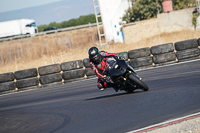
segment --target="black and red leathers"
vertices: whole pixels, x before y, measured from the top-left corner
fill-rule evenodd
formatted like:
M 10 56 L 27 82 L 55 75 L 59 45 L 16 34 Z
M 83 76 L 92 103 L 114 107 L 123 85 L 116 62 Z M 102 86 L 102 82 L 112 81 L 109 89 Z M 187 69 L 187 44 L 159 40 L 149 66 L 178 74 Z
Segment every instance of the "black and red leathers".
M 109 53 L 105 51 L 101 51 L 99 52 L 100 58 L 100 62 L 95 62 L 91 60 L 90 61 L 90 66 L 92 70 L 92 72 L 93 70 L 98 78 L 97 83 L 98 81 L 98 85 L 97 85 L 99 89 L 104 88 L 112 87 L 112 85 L 104 79 L 104 75 L 106 75 L 105 69 L 107 68 L 107 59 L 110 58 L 117 58 L 119 55 L 113 53 Z

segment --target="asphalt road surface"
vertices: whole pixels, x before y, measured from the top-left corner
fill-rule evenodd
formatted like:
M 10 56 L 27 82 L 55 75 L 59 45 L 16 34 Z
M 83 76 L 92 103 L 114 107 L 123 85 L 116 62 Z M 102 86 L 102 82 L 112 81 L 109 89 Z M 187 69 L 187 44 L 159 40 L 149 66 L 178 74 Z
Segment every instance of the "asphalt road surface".
M 70 83 L 63 85 L 44 88 L 9 94 L 4 95 L 0 95 L 0 133 L 81 133 L 122 133 L 135 130 L 141 128 L 162 122 L 194 113 L 200 112 L 200 60 L 190 62 L 144 70 L 138 71 L 138 75 L 142 77 L 144 82 L 148 85 L 150 89 L 147 93 L 139 90 L 131 94 L 128 94 L 123 91 L 115 92 L 113 89 L 109 88 L 104 91 L 99 91 L 96 87 L 96 79 L 92 79 Z

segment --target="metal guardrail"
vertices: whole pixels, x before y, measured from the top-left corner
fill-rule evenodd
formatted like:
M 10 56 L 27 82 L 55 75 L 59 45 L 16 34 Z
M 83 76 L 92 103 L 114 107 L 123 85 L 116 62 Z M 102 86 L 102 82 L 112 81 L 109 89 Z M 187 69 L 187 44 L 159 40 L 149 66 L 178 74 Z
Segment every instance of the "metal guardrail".
M 34 36 L 39 36 L 49 34 L 60 32 L 68 31 L 73 30 L 84 28 L 97 26 L 97 23 L 93 23 L 91 24 L 81 25 L 72 27 L 64 28 L 59 29 L 55 30 L 48 31 L 36 33 L 35 35 L 29 35 L 31 34 L 25 35 L 20 35 L 11 37 L 5 38 L 0 39 L 0 42 L 7 41 L 11 41 L 12 40 L 26 38 Z

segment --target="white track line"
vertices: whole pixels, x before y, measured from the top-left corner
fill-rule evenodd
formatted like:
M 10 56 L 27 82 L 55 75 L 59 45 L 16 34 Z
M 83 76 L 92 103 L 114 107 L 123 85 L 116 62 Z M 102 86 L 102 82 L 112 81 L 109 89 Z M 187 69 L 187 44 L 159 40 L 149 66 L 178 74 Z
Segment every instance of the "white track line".
M 157 124 L 153 125 L 143 128 L 135 130 L 128 132 L 126 133 L 141 133 L 153 130 L 158 128 L 165 127 L 169 125 L 170 125 L 182 122 L 183 121 L 195 118 L 200 117 L 200 112 L 186 116 L 171 120 Z

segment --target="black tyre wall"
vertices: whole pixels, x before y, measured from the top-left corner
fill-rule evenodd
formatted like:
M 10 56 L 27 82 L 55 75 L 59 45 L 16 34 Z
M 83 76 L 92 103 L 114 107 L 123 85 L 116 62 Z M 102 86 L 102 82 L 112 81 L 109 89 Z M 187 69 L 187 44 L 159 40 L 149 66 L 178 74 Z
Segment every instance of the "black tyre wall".
M 95 74 L 92 70 L 91 68 L 87 68 L 85 69 L 86 75 L 87 76 L 94 76 Z
M 63 71 L 67 71 L 77 69 L 83 68 L 83 61 L 81 60 L 75 60 L 77 61 L 73 61 L 62 63 L 61 66 L 61 70 Z
M 55 73 L 57 74 L 53 74 L 41 76 L 40 77 L 39 79 L 41 84 L 44 85 L 44 84 L 48 84 L 56 82 L 61 82 L 62 81 L 62 77 L 61 73 Z
M 19 89 L 33 86 L 38 86 L 39 84 L 39 80 L 36 76 L 35 78 L 31 78 L 27 79 L 17 80 L 16 85 L 17 88 Z
M 79 78 L 83 78 L 85 73 L 84 69 L 78 69 L 78 70 L 64 71 L 62 74 L 63 79 L 65 80 L 69 80 Z
M 156 55 L 153 56 L 153 62 L 156 64 L 164 63 L 172 61 L 176 61 L 176 56 L 174 52 L 169 52 L 171 53 L 167 53 Z
M 90 63 L 89 58 L 87 58 L 83 60 L 83 65 L 87 68 L 91 67 L 90 66 Z
M 134 59 L 144 57 L 146 57 L 151 55 L 150 48 L 147 47 L 147 48 L 138 49 L 134 50 L 128 51 L 128 58 L 130 59 Z
M 12 81 L 14 81 L 14 76 L 13 72 L 8 73 L 0 74 L 0 83 Z
M 198 47 L 198 43 L 197 39 L 193 39 L 189 40 L 178 42 L 175 43 L 175 49 L 178 51 L 189 49 L 193 48 L 197 48 Z
M 151 53 L 154 55 L 162 54 L 172 52 L 174 52 L 174 48 L 173 43 L 166 43 L 168 44 L 164 44 L 151 47 Z
M 150 56 L 146 57 L 140 58 L 130 60 L 129 65 L 134 68 L 142 67 L 147 66 L 152 66 L 153 60 L 152 62 L 152 57 Z
M 50 74 L 57 73 L 61 72 L 61 69 L 60 64 L 52 64 L 54 65 L 43 66 L 38 68 L 39 75 L 41 76 Z
M 4 83 L 0 83 L 0 92 L 8 91 L 13 90 L 17 89 L 16 88 L 16 86 L 15 82 L 6 82 Z
M 176 55 L 179 61 L 180 60 L 187 59 L 195 57 L 198 57 L 200 54 L 199 48 L 192 48 L 194 49 L 189 49 L 181 51 L 178 51 L 176 54 Z
M 28 78 L 34 77 L 38 77 L 36 76 L 38 75 L 37 68 L 31 68 L 33 69 L 28 69 L 14 72 L 14 75 L 17 80 Z

